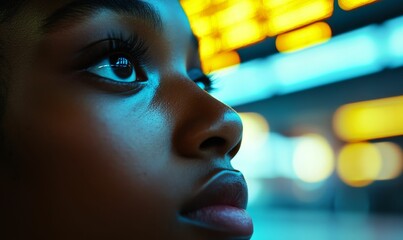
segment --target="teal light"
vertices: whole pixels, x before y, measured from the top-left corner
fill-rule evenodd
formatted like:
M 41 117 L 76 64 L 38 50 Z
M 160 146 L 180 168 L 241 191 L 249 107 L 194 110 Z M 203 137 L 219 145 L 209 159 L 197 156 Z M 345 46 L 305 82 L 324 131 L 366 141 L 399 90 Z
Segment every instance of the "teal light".
M 274 64 L 276 77 L 281 84 L 280 93 L 287 93 L 306 89 L 367 74 L 379 71 L 383 68 L 381 50 L 378 46 L 378 27 L 374 26 L 369 26 L 362 29 L 356 30 L 334 38 L 325 44 L 310 48 L 290 54 L 283 54 L 277 55 Z
M 258 59 L 243 64 L 239 66 L 229 68 L 215 72 L 213 79 L 216 79 L 214 86 L 217 90 L 212 93 L 213 96 L 229 105 L 234 106 L 249 102 L 267 98 L 274 94 L 277 88 L 277 81 L 271 81 L 271 75 L 273 71 L 273 66 L 270 62 L 270 59 L 264 59 L 262 60 Z
M 403 16 L 400 17 L 395 19 L 393 19 L 385 23 L 387 43 L 386 46 L 388 46 L 387 50 L 389 55 L 390 61 L 390 67 L 398 67 L 403 65 Z
M 289 54 L 280 54 L 242 64 L 236 67 L 216 72 L 218 90 L 213 93 L 215 97 L 231 106 L 235 106 L 267 98 L 276 94 L 284 94 L 353 78 L 381 71 L 387 67 L 398 67 L 403 65 L 403 16 L 388 21 L 381 25 L 372 25 L 337 36 L 326 43 Z

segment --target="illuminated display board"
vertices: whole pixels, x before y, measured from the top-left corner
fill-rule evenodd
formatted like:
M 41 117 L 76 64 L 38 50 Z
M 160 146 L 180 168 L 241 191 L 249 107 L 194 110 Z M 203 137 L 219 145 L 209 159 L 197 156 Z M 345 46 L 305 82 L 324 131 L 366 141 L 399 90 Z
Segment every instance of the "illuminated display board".
M 200 52 L 203 64 L 203 69 L 207 72 L 239 63 L 240 59 L 235 50 L 261 41 L 269 37 L 277 37 L 276 42 L 277 51 L 288 52 L 325 42 L 331 38 L 332 34 L 331 27 L 323 21 L 333 16 L 335 0 L 263 0 L 259 1 L 253 0 L 182 0 L 181 3 L 189 18 L 193 30 L 200 40 Z M 337 0 L 338 6 L 344 10 L 352 10 L 377 1 L 378 0 Z

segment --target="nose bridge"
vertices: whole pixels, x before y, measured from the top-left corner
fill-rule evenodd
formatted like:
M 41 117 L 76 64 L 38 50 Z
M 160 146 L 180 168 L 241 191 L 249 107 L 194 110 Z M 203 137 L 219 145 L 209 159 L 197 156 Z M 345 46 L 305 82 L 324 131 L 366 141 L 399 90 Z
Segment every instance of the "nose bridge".
M 239 149 L 242 133 L 242 124 L 239 116 L 232 108 L 222 103 L 200 88 L 190 80 L 181 78 L 175 80 L 164 86 L 170 93 L 165 101 L 173 127 L 172 139 L 174 148 L 178 154 L 188 158 L 205 158 L 209 159 L 218 158 L 233 158 Z

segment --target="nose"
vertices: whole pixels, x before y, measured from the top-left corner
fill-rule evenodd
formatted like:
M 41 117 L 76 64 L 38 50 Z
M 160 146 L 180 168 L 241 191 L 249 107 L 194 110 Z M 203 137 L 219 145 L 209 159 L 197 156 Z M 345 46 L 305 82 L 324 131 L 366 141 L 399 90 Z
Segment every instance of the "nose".
M 173 136 L 173 144 L 176 151 L 182 156 L 189 158 L 215 159 L 216 158 L 227 158 L 232 159 L 236 154 L 240 147 L 242 136 L 242 123 L 240 117 L 233 109 L 214 98 L 209 94 L 201 89 L 189 80 L 184 81 L 177 89 L 181 93 L 177 95 L 175 120 L 175 124 Z

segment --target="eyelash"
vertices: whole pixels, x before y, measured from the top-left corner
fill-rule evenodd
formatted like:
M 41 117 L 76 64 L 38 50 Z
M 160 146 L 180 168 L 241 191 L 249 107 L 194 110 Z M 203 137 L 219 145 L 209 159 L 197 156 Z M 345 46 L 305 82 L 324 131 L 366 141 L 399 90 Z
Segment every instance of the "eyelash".
M 130 55 L 133 61 L 142 67 L 146 67 L 149 63 L 148 53 L 148 48 L 143 40 L 136 35 L 131 35 L 126 39 L 122 34 L 110 33 L 107 40 L 109 49 L 107 55 L 111 55 L 115 53 L 126 53 Z
M 102 56 L 97 58 L 98 61 L 105 58 L 111 56 L 115 54 L 125 54 L 129 56 L 134 66 L 134 70 L 138 73 L 143 80 L 141 80 L 129 83 L 125 83 L 116 81 L 91 74 L 94 77 L 103 84 L 111 84 L 116 87 L 118 91 L 131 90 L 137 90 L 144 85 L 140 84 L 148 80 L 144 70 L 150 63 L 149 53 L 148 55 L 149 49 L 147 45 L 146 47 L 145 41 L 136 35 L 131 35 L 128 37 L 124 37 L 122 33 L 111 32 L 108 35 L 107 39 L 101 40 L 89 46 L 95 45 L 101 42 L 107 42 L 108 46 L 103 52 Z M 200 73 L 196 78 L 191 78 L 191 80 L 198 84 L 198 83 L 203 84 L 202 89 L 208 92 L 211 92 L 215 90 L 214 83 L 216 79 L 208 74 L 204 74 L 199 68 Z M 87 69 L 91 66 L 95 64 L 97 61 L 92 61 L 92 63 L 87 65 Z
M 204 74 L 204 72 L 200 77 L 193 79 L 192 80 L 196 83 L 203 83 L 204 85 L 203 89 L 208 92 L 212 92 L 217 89 L 216 88 L 214 85 L 215 85 L 216 79 L 215 77 L 208 74 Z
M 146 85 L 142 84 L 148 80 L 148 79 L 144 69 L 149 66 L 149 59 L 148 48 L 143 40 L 135 34 L 125 38 L 122 33 L 109 33 L 107 38 L 95 42 L 80 51 L 85 53 L 77 65 L 77 69 L 91 79 L 88 83 L 93 84 L 98 87 L 107 91 L 126 93 L 136 92 Z M 99 63 L 115 55 L 121 55 L 125 58 L 132 64 L 133 70 L 137 76 L 135 81 L 131 82 L 121 82 L 92 72 L 91 69 L 96 68 Z
M 188 77 L 200 87 L 204 90 L 210 93 L 216 89 L 214 86 L 216 79 L 210 74 L 205 74 L 201 69 L 197 68 L 193 68 L 188 71 Z

